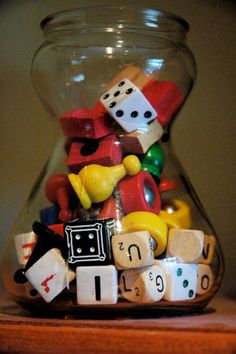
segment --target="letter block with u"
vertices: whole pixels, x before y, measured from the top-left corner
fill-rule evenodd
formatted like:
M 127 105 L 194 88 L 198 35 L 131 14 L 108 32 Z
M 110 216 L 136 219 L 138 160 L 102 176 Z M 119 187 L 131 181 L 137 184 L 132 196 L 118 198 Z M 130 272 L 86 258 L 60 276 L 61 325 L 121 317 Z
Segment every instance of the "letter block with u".
M 121 234 L 116 235 L 112 237 L 112 247 L 115 264 L 117 269 L 129 269 L 145 267 L 149 266 L 153 264 L 154 260 L 153 244 L 152 239 L 148 231 L 139 231 L 141 232 L 136 232 Z

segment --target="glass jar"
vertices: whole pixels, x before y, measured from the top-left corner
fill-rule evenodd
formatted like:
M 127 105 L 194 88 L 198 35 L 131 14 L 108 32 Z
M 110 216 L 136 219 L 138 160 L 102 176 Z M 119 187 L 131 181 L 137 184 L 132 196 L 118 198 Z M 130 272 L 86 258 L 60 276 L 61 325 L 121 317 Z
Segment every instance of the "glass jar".
M 185 42 L 189 27 L 186 21 L 176 15 L 153 9 L 125 6 L 81 8 L 54 14 L 45 18 L 41 24 L 44 35 L 44 42 L 34 56 L 32 66 L 32 78 L 34 86 L 45 107 L 51 114 L 54 120 L 57 139 L 50 159 L 46 162 L 30 194 L 28 201 L 13 226 L 6 240 L 3 258 L 3 279 L 7 290 L 14 300 L 24 308 L 36 313 L 54 313 L 87 314 L 135 314 L 182 313 L 199 311 L 207 304 L 220 286 L 223 270 L 223 261 L 219 242 L 206 214 L 182 168 L 170 147 L 170 125 L 191 89 L 195 78 L 196 65 L 192 54 Z

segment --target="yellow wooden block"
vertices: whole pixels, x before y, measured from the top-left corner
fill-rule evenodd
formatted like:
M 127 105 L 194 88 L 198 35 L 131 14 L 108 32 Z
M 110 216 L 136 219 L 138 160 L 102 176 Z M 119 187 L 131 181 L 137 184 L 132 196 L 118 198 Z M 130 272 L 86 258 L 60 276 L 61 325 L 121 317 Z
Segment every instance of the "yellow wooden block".
M 126 133 L 121 133 L 119 137 L 120 142 L 122 146 L 122 149 L 127 153 L 131 152 L 135 154 L 142 154 L 146 153 L 149 148 L 162 137 L 163 133 L 163 129 L 159 122 L 156 120 L 151 123 L 152 124 L 147 125 L 140 130 L 139 129 L 133 132 L 125 134 Z
M 140 232 L 135 232 L 123 234 L 118 234 L 112 237 L 112 248 L 115 264 L 117 269 L 126 269 L 146 267 L 152 265 L 154 261 L 154 257 L 153 246 L 152 242 L 151 237 L 148 231 L 138 231 Z
M 204 239 L 204 233 L 199 230 L 180 229 L 174 228 L 169 229 L 168 239 L 166 257 L 169 258 L 175 258 L 176 262 L 187 263 L 197 263 L 200 258 L 202 254 Z
M 212 235 L 205 235 L 204 239 L 204 243 L 203 248 L 202 255 L 199 260 L 199 263 L 204 264 L 211 264 L 212 262 L 215 250 L 216 240 L 214 236 Z
M 126 67 L 116 75 L 108 85 L 107 88 L 108 90 L 119 82 L 124 79 L 128 79 L 132 82 L 134 83 L 135 80 L 139 75 L 142 71 L 142 69 L 138 67 L 134 66 L 128 66 Z

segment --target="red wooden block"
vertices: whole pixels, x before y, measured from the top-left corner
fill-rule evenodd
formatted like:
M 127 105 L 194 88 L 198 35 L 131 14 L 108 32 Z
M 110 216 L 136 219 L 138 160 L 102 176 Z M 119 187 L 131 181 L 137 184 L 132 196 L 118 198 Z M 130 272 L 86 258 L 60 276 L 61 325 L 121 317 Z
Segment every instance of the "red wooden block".
M 122 159 L 122 151 L 121 146 L 118 140 L 114 134 L 112 134 L 100 140 L 96 139 L 92 140 L 88 140 L 87 142 L 81 141 L 77 141 L 72 143 L 70 149 L 69 156 L 66 162 L 67 165 L 72 172 L 76 173 L 84 166 L 90 164 L 99 164 L 105 166 L 110 166 L 120 164 Z
M 159 214 L 161 204 L 159 192 L 157 185 L 153 177 L 149 173 L 145 171 L 140 171 L 137 175 L 124 178 L 118 185 L 121 199 L 122 205 L 126 214 L 136 211 L 147 211 Z
M 86 108 L 82 108 L 80 109 L 76 109 L 64 114 L 60 118 L 61 124 L 65 135 L 69 137 L 92 138 L 100 138 L 112 133 L 112 130 L 109 123 L 110 119 L 108 114 L 103 112 L 93 112 Z
M 177 87 L 176 84 L 170 81 L 157 81 L 151 80 L 146 84 L 142 90 L 143 93 L 153 107 L 157 111 L 158 115 L 157 118 L 161 125 L 163 126 L 169 123 L 171 119 L 173 114 L 175 113 L 182 103 L 184 99 L 184 97 L 180 91 Z
M 75 217 L 75 213 L 71 210 L 70 209 L 70 204 L 73 198 L 75 198 L 75 193 L 73 189 L 67 176 L 68 175 L 60 174 L 55 174 L 50 177 L 47 182 L 45 188 L 45 194 L 47 198 L 50 202 L 54 204 L 58 204 L 60 207 L 60 211 L 58 217 L 62 222 L 67 222 L 74 219 Z

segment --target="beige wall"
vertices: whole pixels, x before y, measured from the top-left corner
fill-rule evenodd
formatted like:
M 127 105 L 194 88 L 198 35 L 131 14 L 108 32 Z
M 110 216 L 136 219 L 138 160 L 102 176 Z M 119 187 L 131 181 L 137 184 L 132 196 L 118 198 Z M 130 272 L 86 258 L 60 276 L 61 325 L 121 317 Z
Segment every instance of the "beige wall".
M 176 151 L 209 215 L 219 235 L 226 259 L 226 271 L 224 290 L 232 294 L 236 291 L 235 282 L 235 256 L 236 252 L 235 233 L 235 219 L 233 215 L 233 206 L 235 198 L 235 189 L 233 189 L 233 155 L 234 151 L 233 136 L 235 125 L 235 67 L 236 47 L 235 38 L 236 32 L 235 9 L 233 2 L 225 1 L 176 0 L 142 1 L 135 0 L 126 3 L 141 3 L 174 12 L 188 20 L 191 27 L 188 42 L 194 53 L 198 66 L 198 79 L 190 97 L 181 112 L 173 128 L 173 138 Z M 52 141 L 53 132 L 45 112 L 32 88 L 30 76 L 31 58 L 43 38 L 39 28 L 40 20 L 49 13 L 86 4 L 99 3 L 108 4 L 110 1 L 100 0 L 96 1 L 50 0 L 31 1 L 1 0 L 0 5 L 1 80 L 0 97 L 1 117 L 0 142 L 1 146 L 0 153 L 1 178 L 0 193 L 1 221 L 0 244 L 2 244 L 11 223 L 22 206 L 35 179 L 52 146 L 49 142 Z M 122 1 L 111 1 L 115 4 Z

